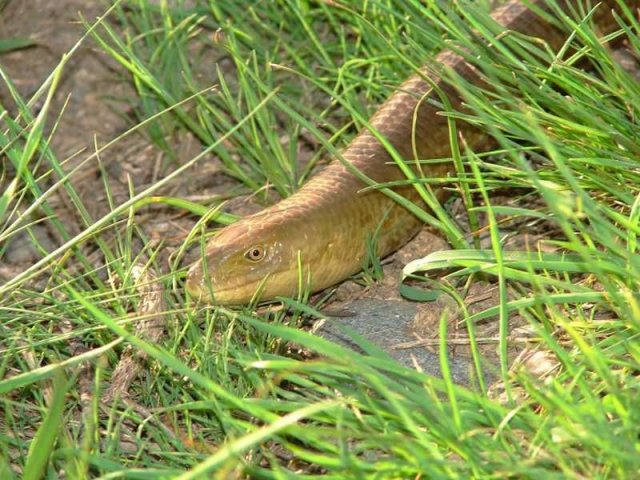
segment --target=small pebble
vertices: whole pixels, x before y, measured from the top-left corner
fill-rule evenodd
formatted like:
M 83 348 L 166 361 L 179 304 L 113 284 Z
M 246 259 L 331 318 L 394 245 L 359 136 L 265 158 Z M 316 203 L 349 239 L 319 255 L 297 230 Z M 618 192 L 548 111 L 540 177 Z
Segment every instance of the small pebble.
M 43 256 L 37 248 L 33 240 L 26 231 L 21 231 L 8 240 L 8 246 L 5 254 L 4 261 L 8 264 L 17 264 L 34 263 Z M 30 229 L 37 242 L 47 251 L 51 251 L 55 249 L 55 245 L 49 236 L 46 228 L 42 225 L 33 225 Z

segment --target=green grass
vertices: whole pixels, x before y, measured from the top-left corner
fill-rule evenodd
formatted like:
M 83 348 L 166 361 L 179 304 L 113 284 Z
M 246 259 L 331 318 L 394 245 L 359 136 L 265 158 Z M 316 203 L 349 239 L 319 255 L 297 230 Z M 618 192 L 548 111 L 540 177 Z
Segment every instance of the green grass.
M 330 2 L 160 2 L 160 7 L 133 0 L 114 6 L 106 21 L 87 25 L 90 37 L 121 65 L 136 89 L 135 112 L 139 120 L 127 135 L 142 134 L 176 164 L 170 176 L 118 203 L 105 181 L 110 213 L 93 219 L 67 178 L 72 172 L 48 145 L 60 116 L 48 102 L 65 67 L 66 57 L 33 98 L 23 99 L 4 74 L 15 109 L 0 112 L 0 148 L 4 169 L 0 177 L 0 263 L 21 231 L 37 242 L 34 227 L 47 221 L 64 243 L 53 252 L 40 248 L 41 259 L 0 289 L 0 477 L 56 478 L 64 470 L 68 478 L 212 478 L 283 478 L 322 475 L 335 478 L 633 478 L 640 472 L 640 341 L 639 283 L 640 179 L 637 118 L 640 105 L 640 85 L 620 67 L 587 25 L 567 24 L 568 47 L 558 54 L 520 36 L 504 37 L 500 48 L 484 49 L 471 32 L 492 38 L 485 14 L 488 2 L 476 2 L 457 16 L 413 2 L 353 2 L 351 10 Z M 492 158 L 459 146 L 457 177 L 423 180 L 462 192 L 469 224 L 442 209 L 435 218 L 425 211 L 415 211 L 427 222 L 439 221 L 444 235 L 457 249 L 414 260 L 405 270 L 406 292 L 415 298 L 431 298 L 436 290 L 460 301 L 468 284 L 479 278 L 499 284 L 501 302 L 464 320 L 471 334 L 481 320 L 497 315 L 503 396 L 480 381 L 475 390 L 454 385 L 447 367 L 446 338 L 441 341 L 441 380 L 401 366 L 361 338 L 363 356 L 296 328 L 304 319 L 323 316 L 308 301 L 282 300 L 286 310 L 263 312 L 196 307 L 183 295 L 181 259 L 187 247 L 197 248 L 202 220 L 167 266 L 158 260 L 163 244 L 153 243 L 137 223 L 150 203 L 193 213 L 194 224 L 210 205 L 215 208 L 207 221 L 233 222 L 218 202 L 203 206 L 164 195 L 162 188 L 214 154 L 242 191 L 263 192 L 267 183 L 282 197 L 302 186 L 324 156 L 345 144 L 398 83 L 442 47 L 445 37 L 468 49 L 470 59 L 482 52 L 480 67 L 492 88 L 491 92 L 452 77 L 471 109 L 463 113 L 448 112 L 455 121 L 471 121 L 497 139 L 500 148 Z M 516 313 L 528 321 L 539 349 L 548 352 L 554 370 L 543 379 L 507 365 L 508 319 Z M 105 400 L 117 363 L 131 351 L 144 358 L 142 374 L 130 385 L 128 401 Z M 139 305 L 141 291 L 161 285 L 166 336 L 159 342 L 149 340 L 136 329 L 154 315 Z M 543 233 L 547 241 L 525 252 L 505 251 L 504 244 L 514 232 L 507 218 L 522 232 Z M 82 222 L 76 234 L 56 216 L 54 191 L 64 191 Z M 175 144 L 189 135 L 201 141 L 203 153 L 179 166 Z M 640 52 L 637 23 L 625 16 L 623 32 L 635 53 Z M 312 141 L 315 151 L 308 164 L 297 163 L 297 144 Z M 494 368 L 481 359 L 473 342 L 475 369 Z M 92 162 L 121 138 L 116 139 L 85 160 Z M 445 335 L 448 324 L 443 316 L 439 331 Z M 481 251 L 477 225 L 485 232 Z M 145 275 L 159 271 L 157 282 Z M 508 194 L 513 202 L 496 201 Z

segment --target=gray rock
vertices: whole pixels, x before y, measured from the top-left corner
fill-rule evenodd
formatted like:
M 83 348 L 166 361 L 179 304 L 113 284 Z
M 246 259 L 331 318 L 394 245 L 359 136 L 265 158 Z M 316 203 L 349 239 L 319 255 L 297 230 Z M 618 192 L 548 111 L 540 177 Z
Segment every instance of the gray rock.
M 429 348 L 421 344 L 413 333 L 413 321 L 418 309 L 418 304 L 406 301 L 363 298 L 350 303 L 344 308 L 352 313 L 347 316 L 332 317 L 317 331 L 320 336 L 362 353 L 362 350 L 349 335 L 339 327 L 344 326 L 360 335 L 383 350 L 400 363 L 414 369 L 416 364 L 426 373 L 436 376 L 441 376 L 440 363 L 437 346 Z M 463 385 L 470 385 L 472 365 L 470 358 L 453 357 L 449 356 L 449 367 L 454 382 Z
M 25 230 L 24 230 L 9 239 L 4 261 L 8 264 L 22 264 L 33 263 L 43 257 L 42 254 L 35 245 L 33 240 Z M 36 224 L 29 227 L 37 242 L 47 251 L 52 251 L 55 247 L 52 240 L 49 236 L 46 227 L 40 224 Z

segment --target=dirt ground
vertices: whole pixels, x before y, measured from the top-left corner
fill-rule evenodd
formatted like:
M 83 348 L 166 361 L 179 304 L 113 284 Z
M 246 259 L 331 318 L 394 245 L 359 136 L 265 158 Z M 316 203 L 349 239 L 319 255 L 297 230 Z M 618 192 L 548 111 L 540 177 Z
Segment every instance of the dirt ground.
M 124 136 L 97 158 L 87 160 L 96 149 L 130 129 L 136 123 L 129 113 L 137 98 L 121 67 L 96 47 L 92 38 L 85 38 L 67 63 L 61 83 L 57 89 L 47 123 L 50 131 L 54 123 L 56 131 L 52 138 L 51 147 L 59 161 L 64 162 L 66 171 L 82 163 L 78 172 L 70 179 L 92 218 L 98 219 L 109 211 L 104 184 L 106 180 L 115 201 L 120 203 L 129 198 L 131 188 L 138 192 L 177 167 L 156 150 L 141 131 Z M 7 53 L 0 57 L 0 64 L 23 97 L 28 101 L 50 74 L 65 53 L 69 52 L 87 31 L 81 19 L 91 23 L 106 10 L 106 2 L 99 0 L 60 0 L 53 2 L 46 0 L 11 0 L 0 15 L 0 37 L 5 38 L 28 38 L 36 42 L 33 47 Z M 168 250 L 179 244 L 193 224 L 193 219 L 178 218 L 169 212 L 154 215 L 142 224 L 150 238 L 168 242 Z M 10 246 L 0 271 L 0 281 L 14 276 L 39 258 L 27 238 L 18 236 Z M 62 195 L 54 200 L 57 212 L 72 235 L 80 232 L 82 223 L 69 199 Z M 162 192 L 186 198 L 194 194 L 202 174 L 194 172 L 175 181 Z M 35 235 L 49 249 L 60 244 L 57 233 L 43 226 L 35 226 Z M 179 150 L 188 159 L 199 147 L 185 137 Z M 16 111 L 5 87 L 0 87 L 0 99 L 9 110 Z M 211 165 L 203 165 L 203 170 L 216 169 Z
M 82 17 L 91 21 L 104 12 L 104 2 L 97 0 L 65 0 L 53 2 L 45 0 L 29 0 L 19 1 L 11 0 L 0 16 L 0 34 L 3 39 L 14 38 L 29 38 L 37 44 L 33 47 L 8 53 L 1 57 L 1 65 L 23 96 L 28 99 L 48 77 L 63 55 L 69 51 L 83 35 L 86 29 L 80 22 Z M 119 81 L 107 56 L 94 49 L 91 41 L 87 41 L 71 59 L 65 70 L 64 80 L 58 90 L 53 111 L 59 111 L 68 96 L 69 101 L 53 141 L 52 146 L 59 157 L 63 158 L 92 145 L 94 134 L 103 141 L 109 138 L 126 126 L 126 121 L 104 100 L 109 97 L 124 97 L 123 84 Z M 7 93 L 3 90 L 2 97 L 4 104 Z
M 60 162 L 68 158 L 67 169 L 82 162 L 94 148 L 94 141 L 101 145 L 127 127 L 127 122 L 122 113 L 108 98 L 125 99 L 134 95 L 120 79 L 108 57 L 94 49 L 90 38 L 85 40 L 67 64 L 47 121 L 47 131 L 57 121 L 56 132 L 51 138 L 51 147 Z M 11 0 L 0 15 L 0 34 L 3 39 L 16 38 L 30 38 L 36 46 L 7 53 L 0 57 L 0 64 L 25 100 L 29 101 L 51 73 L 62 57 L 74 47 L 86 30 L 81 23 L 81 17 L 91 21 L 104 12 L 104 3 L 98 0 L 67 0 L 56 2 L 41 0 L 15 1 Z M 97 162 L 91 162 L 71 179 L 92 214 L 97 214 L 102 198 L 88 192 L 104 192 L 103 186 L 98 184 L 101 180 L 97 174 Z M 10 246 L 0 276 L 11 278 L 36 260 L 38 256 L 25 237 L 17 237 Z M 67 208 L 67 198 L 58 197 L 56 210 L 71 233 L 78 233 L 80 225 L 72 208 Z M 55 232 L 40 224 L 35 229 L 36 235 L 47 248 L 58 246 L 60 240 Z M 0 95 L 3 105 L 15 115 L 15 105 L 3 84 Z M 111 150 L 102 157 L 107 165 L 118 160 Z M 144 143 L 138 138 L 140 150 L 144 150 Z M 41 99 L 34 108 L 36 114 L 41 104 Z M 140 161 L 146 161 L 141 154 Z

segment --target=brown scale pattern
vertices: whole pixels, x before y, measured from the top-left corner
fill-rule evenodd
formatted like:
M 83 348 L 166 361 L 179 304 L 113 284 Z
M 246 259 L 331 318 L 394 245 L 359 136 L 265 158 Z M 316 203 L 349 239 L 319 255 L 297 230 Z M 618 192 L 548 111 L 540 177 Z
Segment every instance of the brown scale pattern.
M 234 260 L 234 252 L 255 244 L 283 242 L 291 249 L 301 251 L 312 277 L 311 288 L 316 291 L 337 283 L 360 269 L 366 254 L 365 239 L 375 231 L 381 218 L 387 215 L 379 237 L 378 254 L 384 256 L 401 247 L 419 230 L 421 224 L 413 215 L 382 193 L 373 191 L 360 192 L 367 185 L 336 159 L 326 169 L 312 179 L 296 194 L 265 210 L 224 229 L 207 247 L 207 265 L 214 290 L 220 292 L 233 291 L 233 294 L 220 293 L 214 301 L 221 303 L 245 303 L 257 286 L 255 281 L 245 282 L 252 274 L 273 276 L 263 293 L 263 299 L 295 293 L 294 275 L 277 276 L 273 271 L 298 268 L 290 258 L 286 264 L 279 256 L 273 256 L 273 267 L 251 266 L 244 269 L 242 262 Z M 414 160 L 413 139 L 418 159 L 451 157 L 446 118 L 439 114 L 439 100 L 426 76 L 444 92 L 455 110 L 463 110 L 462 101 L 454 89 L 441 80 L 436 72 L 425 66 L 419 72 L 407 79 L 370 119 L 370 125 L 389 141 L 405 160 Z M 342 153 L 343 159 L 375 182 L 386 182 L 405 178 L 385 148 L 366 127 Z M 559 50 L 566 37 L 521 2 L 513 0 L 492 13 L 493 18 L 507 30 L 543 38 L 552 49 Z M 472 83 L 481 83 L 479 72 L 459 55 L 446 50 L 436 57 L 434 64 L 445 66 Z M 476 151 L 490 149 L 493 140 L 459 121 L 457 127 L 467 144 Z M 211 300 L 205 290 L 202 264 L 195 264 L 190 271 L 186 287 L 192 294 Z M 604 33 L 616 27 L 610 8 L 617 8 L 615 0 L 608 0 L 597 10 L 595 22 Z M 449 164 L 425 167 L 424 176 L 445 177 L 453 167 Z M 418 204 L 419 197 L 414 187 L 403 187 L 396 191 Z M 549 11 L 544 0 L 534 0 L 527 3 Z M 577 2 L 567 1 L 562 3 L 564 9 L 573 7 Z M 627 6 L 638 8 L 640 1 L 632 1 Z

